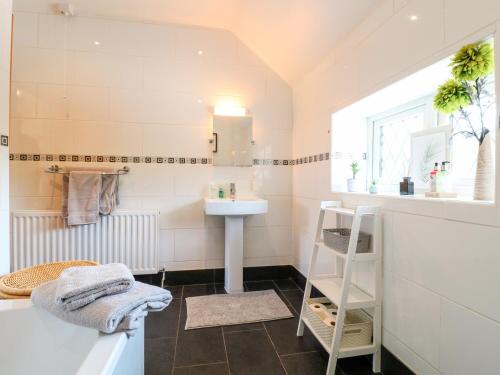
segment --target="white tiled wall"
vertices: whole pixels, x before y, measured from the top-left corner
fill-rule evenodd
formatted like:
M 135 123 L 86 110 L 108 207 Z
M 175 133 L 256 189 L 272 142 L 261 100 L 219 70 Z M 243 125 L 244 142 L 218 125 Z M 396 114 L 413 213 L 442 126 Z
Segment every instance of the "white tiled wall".
M 294 263 L 304 274 L 307 269 L 316 223 L 320 200 L 331 199 L 345 200 L 346 205 L 379 204 L 384 207 L 384 263 L 383 344 L 419 374 L 499 374 L 500 326 L 500 288 L 498 274 L 500 267 L 499 243 L 500 239 L 500 211 L 497 207 L 451 205 L 437 202 L 412 202 L 402 200 L 344 194 L 332 194 L 330 188 L 330 170 L 328 161 L 294 166 L 293 178 L 293 229 Z M 495 0 L 468 1 L 444 0 L 384 0 L 317 68 L 294 86 L 294 158 L 330 151 L 330 116 L 335 111 L 443 57 L 443 53 L 450 55 L 462 45 L 476 38 L 480 29 L 487 28 L 486 35 L 495 31 L 495 23 L 500 20 L 500 3 Z M 367 288 L 367 269 L 358 264 L 356 278 L 361 285 Z M 324 271 L 333 269 L 334 260 L 325 255 L 320 262 Z M 408 20 L 412 13 L 420 17 L 416 23 Z
M 211 158 L 211 107 L 225 97 L 235 98 L 248 108 L 254 119 L 255 158 L 290 159 L 292 154 L 292 89 L 229 32 L 215 29 L 124 22 L 81 17 L 68 18 L 32 12 L 15 12 L 11 117 L 12 153 L 33 153 L 188 157 Z M 161 211 L 160 264 L 170 270 L 223 267 L 223 219 L 204 216 L 202 201 L 210 182 L 236 182 L 238 193 L 254 192 L 270 200 L 269 214 L 248 219 L 246 225 L 245 264 L 249 266 L 291 263 L 291 166 L 263 166 L 248 168 L 233 168 L 202 165 L 159 165 L 131 164 L 131 174 L 120 178 L 121 208 L 156 208 Z M 59 207 L 60 179 L 42 172 L 51 163 L 11 161 L 11 189 L 12 209 L 55 209 Z
M 0 135 L 9 135 L 9 95 L 10 63 L 11 29 L 12 5 L 12 0 L 2 0 L 0 3 Z M 0 145 L 0 275 L 7 273 L 10 267 L 9 258 L 9 178 L 9 148 Z

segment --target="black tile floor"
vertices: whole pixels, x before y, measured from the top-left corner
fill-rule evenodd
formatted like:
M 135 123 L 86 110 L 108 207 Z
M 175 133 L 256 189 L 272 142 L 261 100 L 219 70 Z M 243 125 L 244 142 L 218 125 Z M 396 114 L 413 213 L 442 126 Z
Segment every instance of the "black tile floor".
M 226 374 L 239 375 L 271 375 L 275 374 L 296 375 L 325 375 L 328 357 L 321 346 L 307 329 L 303 337 L 297 337 L 296 332 L 303 292 L 290 278 L 284 280 L 256 281 L 245 282 L 245 290 L 249 291 L 274 289 L 294 314 L 294 318 L 274 321 L 185 331 L 186 312 L 185 297 L 205 295 L 225 292 L 222 284 L 207 284 L 166 287 L 172 292 L 174 299 L 168 308 L 158 313 L 150 313 L 146 319 L 145 348 L 145 375 L 222 375 Z M 371 374 L 371 364 L 366 357 L 339 360 L 336 375 L 360 375 Z

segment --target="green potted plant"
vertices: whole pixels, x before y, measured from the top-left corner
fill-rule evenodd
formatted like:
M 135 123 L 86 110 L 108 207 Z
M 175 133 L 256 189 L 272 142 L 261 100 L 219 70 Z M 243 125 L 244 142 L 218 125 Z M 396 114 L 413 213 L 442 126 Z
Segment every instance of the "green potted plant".
M 487 110 L 495 102 L 494 95 L 489 91 L 492 84 L 492 74 L 494 66 L 493 46 L 488 42 L 481 41 L 477 43 L 467 45 L 463 47 L 455 54 L 450 63 L 452 78 L 443 83 L 438 89 L 434 99 L 434 106 L 440 112 L 446 115 L 450 115 L 454 130 L 453 136 L 459 135 L 475 139 L 478 145 L 477 164 L 474 191 L 474 200 L 493 200 L 494 172 L 490 130 L 487 125 Z
M 373 179 L 369 188 L 369 193 L 372 194 L 377 194 L 378 192 L 377 180 L 375 179 Z
M 360 181 L 356 179 L 356 176 L 360 169 L 358 162 L 355 161 L 350 164 L 352 174 L 352 178 L 348 179 L 347 182 L 347 187 L 349 192 L 356 192 L 361 191 L 361 186 Z

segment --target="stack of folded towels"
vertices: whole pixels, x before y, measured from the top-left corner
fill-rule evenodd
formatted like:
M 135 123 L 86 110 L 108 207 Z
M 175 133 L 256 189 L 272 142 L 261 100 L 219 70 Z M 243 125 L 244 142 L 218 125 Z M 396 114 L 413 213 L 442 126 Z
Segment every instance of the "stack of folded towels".
M 74 267 L 64 270 L 58 279 L 43 284 L 33 290 L 31 297 L 33 304 L 46 310 L 59 318 L 71 323 L 91 328 L 95 328 L 104 333 L 110 333 L 124 331 L 131 337 L 139 327 L 140 319 L 146 316 L 149 311 L 160 311 L 167 307 L 172 299 L 171 293 L 161 288 L 135 281 L 133 275 L 125 265 L 117 263 L 90 267 Z

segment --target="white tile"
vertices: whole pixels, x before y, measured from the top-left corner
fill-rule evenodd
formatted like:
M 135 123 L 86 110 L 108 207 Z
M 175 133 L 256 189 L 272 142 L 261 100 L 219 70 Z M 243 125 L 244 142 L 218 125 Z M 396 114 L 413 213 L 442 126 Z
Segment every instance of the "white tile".
M 223 259 L 224 249 L 224 230 L 221 228 L 208 230 L 202 229 L 179 229 L 175 230 L 175 261 L 205 260 L 214 259 Z
M 202 198 L 185 196 L 186 197 L 147 197 L 143 198 L 143 208 L 150 209 L 160 209 L 160 229 L 181 229 L 185 228 L 198 229 L 202 229 L 205 224 L 205 216 L 203 210 L 203 202 Z
M 439 296 L 415 284 L 405 280 L 390 273 L 384 273 L 384 293 L 383 326 L 387 330 L 436 368 L 439 366 L 439 338 L 441 306 L 441 300 Z
M 15 47 L 13 50 L 12 81 L 48 83 L 55 84 L 60 84 L 64 83 L 64 51 L 60 50 L 53 50 L 24 47 Z
M 245 229 L 244 244 L 244 257 L 247 258 L 263 257 L 286 256 L 292 256 L 291 239 L 291 228 L 287 226 L 277 226 L 275 227 L 249 227 Z
M 2 173 L 0 175 L 0 211 L 5 210 L 9 211 L 9 205 L 10 201 L 9 196 L 9 150 L 3 147 L 0 151 L 0 164 L 2 169 Z
M 138 89 L 142 87 L 142 60 L 136 57 L 89 51 L 74 51 L 68 53 L 68 83 L 76 85 L 87 85 L 123 88 L 133 88 Z
M 445 0 L 445 14 L 446 38 L 447 43 L 451 43 L 459 40 L 483 28 L 487 25 L 493 23 L 499 19 L 500 9 L 500 4 L 494 0 L 480 0 L 475 2 L 475 6 L 471 8 L 466 7 L 468 3 L 466 0 Z
M 227 31 L 214 29 L 204 29 L 192 27 L 178 27 L 175 32 L 175 49 L 177 58 L 183 60 L 203 59 L 209 61 L 213 61 L 222 62 L 229 65 L 235 62 L 237 57 L 237 42 L 233 35 Z M 201 56 L 198 51 L 202 52 Z
M 113 40 L 109 32 L 109 25 L 111 21 L 95 18 L 74 17 L 70 18 L 67 18 L 67 48 L 71 50 L 92 51 L 108 51 L 113 49 Z
M 78 122 L 73 125 L 73 131 L 78 141 L 75 147 L 75 152 L 79 154 L 118 155 L 142 155 L 142 149 L 140 141 L 142 135 L 142 126 L 135 124 L 128 124 L 104 122 Z
M 259 124 L 254 124 L 254 135 L 255 144 L 253 151 L 254 158 L 265 159 L 292 159 L 292 132 L 289 130 L 278 130 L 263 126 L 256 126 Z
M 500 258 L 497 251 L 497 244 L 500 239 L 500 229 L 496 228 L 412 215 L 400 214 L 394 216 L 394 248 L 395 270 L 402 275 L 454 301 L 471 308 L 493 319 L 500 320 L 500 301 L 495 300 L 485 300 L 481 294 L 476 292 L 487 285 L 491 288 L 498 288 L 499 280 L 494 276 L 500 264 Z M 419 236 L 423 232 L 426 236 Z
M 38 14 L 32 13 L 17 12 L 14 14 L 13 35 L 13 43 L 15 46 L 30 47 L 37 47 L 38 39 Z
M 500 349 L 500 323 L 486 318 L 463 307 L 443 299 L 441 322 L 442 322 L 440 343 L 441 359 L 440 369 L 443 374 L 450 374 L 463 375 L 477 373 L 479 372 L 485 375 L 492 375 L 497 374 L 500 367 L 500 358 L 498 354 Z
M 68 21 L 67 17 L 62 17 L 59 15 L 39 14 L 38 19 L 38 46 L 41 48 L 45 48 L 64 49 L 66 45 L 66 40 L 65 25 Z
M 67 88 L 63 85 L 39 84 L 37 90 L 36 117 L 44 119 L 65 119 L 69 117 L 68 107 Z
M 11 111 L 10 116 L 16 118 L 34 118 L 36 110 L 36 84 L 32 83 L 12 82 L 11 87 Z
M 175 248 L 174 235 L 174 230 L 160 230 L 159 245 L 159 263 L 160 267 L 164 267 L 167 263 L 174 260 L 174 252 Z
M 212 182 L 213 168 L 202 165 L 185 165 L 183 166 L 175 166 L 175 196 L 190 196 L 202 198 L 206 197 L 208 194 L 208 185 L 210 180 Z
M 127 176 L 120 181 L 121 196 L 134 197 L 172 197 L 174 194 L 174 187 L 175 167 L 173 166 L 162 164 L 151 164 L 149 165 L 142 164 L 130 166 L 134 169 Z
M 256 215 L 251 215 L 245 218 L 245 226 L 290 226 L 292 223 L 292 198 L 289 196 L 263 196 L 261 197 L 268 200 L 268 211 L 266 214 Z M 237 190 L 238 192 L 238 185 Z
M 11 119 L 10 146 L 10 152 L 17 153 L 53 153 L 53 127 L 51 123 L 45 120 L 31 119 Z
M 109 89 L 105 88 L 81 86 L 68 86 L 68 99 L 69 103 L 68 106 L 69 118 L 77 120 L 93 120 L 104 121 L 109 119 Z
M 196 157 L 205 158 L 209 156 L 210 145 L 208 141 L 209 137 L 208 129 L 202 127 L 184 126 L 174 126 L 148 124 L 144 126 L 144 138 L 143 143 L 145 152 L 152 155 L 179 157 Z
M 437 369 L 433 367 L 416 353 L 385 329 L 383 329 L 382 336 L 382 341 L 383 345 L 412 371 L 417 374 L 428 375 L 442 375 L 442 373 Z
M 14 161 L 10 163 L 11 172 L 10 175 L 10 183 L 11 197 L 27 197 L 50 196 L 54 195 L 56 189 L 60 184 L 58 177 L 44 172 L 49 167 L 49 163 L 18 161 Z
M 402 10 L 383 25 L 360 45 L 358 49 L 359 53 L 358 59 L 360 63 L 358 73 L 362 92 L 371 89 L 376 85 L 386 81 L 402 70 L 406 69 L 444 47 L 444 27 L 443 23 L 444 7 L 442 0 L 423 0 L 421 1 L 412 1 Z M 408 17 L 413 14 L 417 14 L 420 19 L 415 22 L 411 22 Z M 390 40 L 391 48 L 386 48 Z M 384 53 L 380 53 L 383 49 Z

